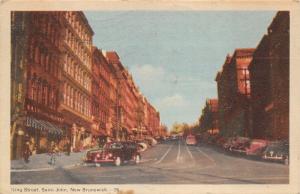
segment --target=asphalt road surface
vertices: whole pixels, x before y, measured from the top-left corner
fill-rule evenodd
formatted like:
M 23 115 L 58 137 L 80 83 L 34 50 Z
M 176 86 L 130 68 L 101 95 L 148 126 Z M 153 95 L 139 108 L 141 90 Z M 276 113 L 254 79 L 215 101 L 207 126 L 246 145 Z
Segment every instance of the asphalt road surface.
M 137 165 L 130 163 L 117 167 L 110 165 L 105 165 L 100 167 L 90 166 L 80 166 L 67 169 L 61 168 L 53 170 L 30 172 L 11 172 L 11 183 L 14 184 L 104 184 L 285 184 L 289 183 L 289 167 L 283 164 L 251 160 L 219 151 L 214 148 L 206 146 L 188 146 L 181 140 L 175 140 L 156 145 L 142 154 L 142 163 Z

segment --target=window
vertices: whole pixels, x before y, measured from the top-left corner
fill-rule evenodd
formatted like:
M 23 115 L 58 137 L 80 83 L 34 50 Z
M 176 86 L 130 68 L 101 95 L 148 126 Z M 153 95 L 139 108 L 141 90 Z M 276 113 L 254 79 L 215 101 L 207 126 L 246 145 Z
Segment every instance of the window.
M 74 98 L 73 93 L 74 95 L 73 91 L 74 92 L 72 87 L 71 86 L 70 93 L 70 107 L 74 108 L 73 107 L 73 96 Z
M 71 86 L 67 85 L 67 105 L 70 106 L 70 87 Z
M 35 54 L 34 59 L 35 63 L 39 63 L 40 50 L 38 46 L 36 46 L 35 49 Z
M 42 103 L 42 85 L 41 81 L 38 81 L 37 92 L 38 90 L 37 97 L 38 98 L 37 101 L 38 103 Z
M 47 95 L 47 86 L 48 85 L 44 84 L 42 86 L 42 103 L 45 105 L 47 105 L 48 101 L 47 103 L 48 100 Z

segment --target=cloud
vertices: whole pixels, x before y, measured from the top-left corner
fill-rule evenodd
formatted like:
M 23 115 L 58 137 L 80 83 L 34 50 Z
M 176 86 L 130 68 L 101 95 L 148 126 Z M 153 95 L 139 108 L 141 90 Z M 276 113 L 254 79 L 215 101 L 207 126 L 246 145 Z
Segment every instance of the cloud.
M 136 79 L 142 82 L 146 82 L 151 81 L 160 80 L 164 77 L 165 73 L 164 69 L 161 67 L 156 67 L 152 65 L 146 64 L 147 65 L 142 65 L 134 66 L 132 69 L 132 73 Z
M 161 99 L 156 103 L 159 109 L 170 108 L 179 107 L 183 107 L 188 105 L 188 103 L 184 98 L 182 95 L 178 94 L 175 94 L 171 96 L 167 96 Z

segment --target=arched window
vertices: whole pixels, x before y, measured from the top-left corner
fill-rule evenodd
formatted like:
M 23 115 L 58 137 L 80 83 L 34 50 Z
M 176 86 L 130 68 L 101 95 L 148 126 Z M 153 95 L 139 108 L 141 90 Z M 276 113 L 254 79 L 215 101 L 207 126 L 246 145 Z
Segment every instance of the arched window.
M 31 90 L 30 99 L 35 100 L 33 101 L 37 101 L 37 84 L 36 80 L 37 82 L 36 78 L 36 74 L 34 74 L 31 80 Z
M 64 83 L 63 88 L 63 103 L 66 104 L 67 102 L 66 95 L 67 97 L 67 85 L 68 84 Z
M 74 64 L 73 60 L 70 64 L 70 70 L 69 74 L 73 76 Z
M 42 104 L 47 105 L 48 101 L 47 103 L 48 100 L 47 95 L 47 87 L 48 87 L 46 82 L 43 82 L 42 85 Z
M 83 72 L 84 71 L 80 70 L 80 83 L 82 86 L 83 82 Z
M 75 80 L 77 80 L 78 70 L 78 66 L 79 65 L 75 64 L 74 72 L 74 76 Z
M 83 114 L 87 115 L 86 114 L 86 98 L 84 96 L 83 103 L 84 107 Z
M 51 97 L 53 89 L 49 84 L 48 89 L 48 96 L 47 94 L 48 102 L 48 107 L 52 108 L 53 105 L 51 104 L 53 104 L 52 99 L 52 95 Z
M 70 107 L 74 108 L 73 107 L 73 89 L 71 86 L 70 91 Z
M 53 87 L 49 87 L 49 106 L 50 108 L 54 108 L 54 102 L 55 104 L 54 99 L 54 94 L 55 88 Z
M 37 99 L 38 97 L 37 101 L 38 103 L 42 103 L 42 83 L 40 79 L 39 78 L 37 85 Z
M 35 63 L 39 64 L 37 63 L 39 63 L 40 51 L 39 47 L 37 45 L 35 48 L 34 54 L 35 52 L 34 59 Z
M 67 105 L 70 106 L 70 87 L 67 83 Z
M 74 89 L 74 105 L 73 106 L 76 111 L 77 109 L 77 90 Z

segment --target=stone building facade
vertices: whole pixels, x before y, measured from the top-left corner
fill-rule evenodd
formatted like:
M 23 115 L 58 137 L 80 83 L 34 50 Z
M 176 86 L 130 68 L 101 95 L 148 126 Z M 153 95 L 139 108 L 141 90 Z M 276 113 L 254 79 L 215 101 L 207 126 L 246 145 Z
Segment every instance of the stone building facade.
M 63 114 L 64 120 L 64 127 L 69 134 L 67 135 L 71 137 L 72 147 L 74 149 L 78 149 L 79 147 L 83 147 L 88 143 L 83 140 L 91 141 L 91 137 L 92 115 L 91 111 L 92 93 L 92 37 L 94 33 L 89 25 L 87 20 L 82 12 L 62 12 L 61 23 L 62 34 L 61 37 L 61 48 L 62 52 L 61 59 L 62 64 L 60 81 L 60 96 L 59 111 Z

